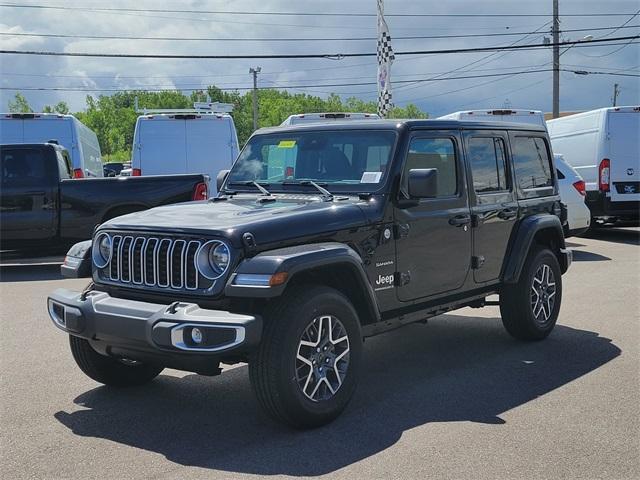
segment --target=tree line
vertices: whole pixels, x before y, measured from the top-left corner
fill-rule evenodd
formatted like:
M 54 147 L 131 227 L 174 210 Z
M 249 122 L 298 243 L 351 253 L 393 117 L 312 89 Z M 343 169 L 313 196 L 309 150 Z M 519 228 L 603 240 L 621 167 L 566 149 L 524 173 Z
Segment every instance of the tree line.
M 197 91 L 187 94 L 177 91 L 152 92 L 148 91 L 127 91 L 117 92 L 111 95 L 86 96 L 86 109 L 72 114 L 97 134 L 103 156 L 106 161 L 130 161 L 135 123 L 139 114 L 135 109 L 136 96 L 139 108 L 154 109 L 181 109 L 192 108 L 194 102 L 218 102 L 234 104 L 234 108 L 232 114 L 241 147 L 253 132 L 252 92 L 241 93 L 237 91 L 227 92 L 210 85 L 206 90 Z M 331 94 L 326 98 L 300 93 L 290 93 L 284 90 L 267 89 L 258 91 L 258 127 L 277 126 L 291 114 L 318 112 L 353 112 L 376 113 L 376 101 L 365 101 L 352 96 L 343 100 L 338 94 Z M 427 118 L 428 114 L 420 110 L 412 103 L 403 108 L 396 107 L 391 111 L 390 118 Z M 13 101 L 9 101 L 9 111 L 26 113 L 33 111 L 25 97 L 18 92 Z M 46 105 L 41 112 L 66 114 L 70 113 L 67 103 L 62 101 L 54 105 Z

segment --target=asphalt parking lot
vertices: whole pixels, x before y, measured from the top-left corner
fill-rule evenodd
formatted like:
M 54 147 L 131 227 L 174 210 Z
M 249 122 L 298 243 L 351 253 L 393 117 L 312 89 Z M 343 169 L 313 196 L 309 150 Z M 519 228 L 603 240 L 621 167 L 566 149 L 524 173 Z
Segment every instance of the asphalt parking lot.
M 246 366 L 237 366 L 214 378 L 167 370 L 149 386 L 120 391 L 101 386 L 82 375 L 70 356 L 66 337 L 51 324 L 45 310 L 45 296 L 56 287 L 82 288 L 87 280 L 61 280 L 56 266 L 5 267 L 1 269 L 0 401 L 2 409 L 0 465 L 2 478 L 240 478 L 258 475 L 309 476 L 356 479 L 383 478 L 487 478 L 491 479 L 582 478 L 640 478 L 640 229 L 608 229 L 587 238 L 573 238 L 574 264 L 564 279 L 563 303 L 558 326 L 547 341 L 529 344 L 514 341 L 502 330 L 497 307 L 463 310 L 365 341 L 365 373 L 354 399 L 343 416 L 327 427 L 305 433 L 288 430 L 263 417 L 251 392 Z

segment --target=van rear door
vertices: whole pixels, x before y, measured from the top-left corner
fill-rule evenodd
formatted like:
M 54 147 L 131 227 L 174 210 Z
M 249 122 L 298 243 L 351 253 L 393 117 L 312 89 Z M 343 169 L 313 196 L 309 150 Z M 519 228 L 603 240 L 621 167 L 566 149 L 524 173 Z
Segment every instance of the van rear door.
M 15 114 L 7 114 L 0 121 L 0 143 L 9 144 L 24 143 L 24 122 L 20 116 Z
M 140 168 L 143 175 L 161 175 L 187 172 L 185 137 L 185 120 L 168 117 L 159 117 L 140 120 L 139 129 Z
M 192 173 L 201 173 L 209 175 L 211 179 L 215 179 L 220 170 L 231 168 L 233 161 L 231 143 L 231 132 L 229 119 L 224 117 L 206 116 L 186 121 L 186 158 L 187 166 L 186 171 Z M 215 195 L 215 182 L 210 183 L 211 193 Z
M 639 139 L 640 125 L 640 111 L 629 108 L 618 111 L 612 110 L 608 111 L 607 131 L 608 157 L 610 161 L 610 193 L 612 201 L 640 201 L 640 143 Z

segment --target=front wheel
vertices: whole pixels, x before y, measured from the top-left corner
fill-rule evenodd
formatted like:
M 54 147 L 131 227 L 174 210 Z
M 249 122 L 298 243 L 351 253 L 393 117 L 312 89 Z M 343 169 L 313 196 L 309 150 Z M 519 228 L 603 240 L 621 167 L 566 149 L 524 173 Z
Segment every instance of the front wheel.
M 559 314 L 562 294 L 562 281 L 560 268 L 557 258 L 552 251 L 546 248 L 535 248 L 529 254 L 518 282 L 514 284 L 503 285 L 500 294 L 500 307 L 503 324 L 508 333 L 519 340 L 540 340 L 546 338 L 554 328 Z
M 148 383 L 156 377 L 162 372 L 163 368 L 138 362 L 123 360 L 105 356 L 98 353 L 93 349 L 87 340 L 69 335 L 71 351 L 74 359 L 79 367 L 87 376 L 100 383 L 111 386 L 122 387 L 138 386 Z
M 331 288 L 313 286 L 303 289 L 296 289 L 285 293 L 285 297 L 267 309 L 263 337 L 256 355 L 250 360 L 249 367 L 251 383 L 259 403 L 268 415 L 276 420 L 296 428 L 311 428 L 323 425 L 333 420 L 345 409 L 355 390 L 360 366 L 362 340 L 357 313 L 349 301 L 342 294 Z

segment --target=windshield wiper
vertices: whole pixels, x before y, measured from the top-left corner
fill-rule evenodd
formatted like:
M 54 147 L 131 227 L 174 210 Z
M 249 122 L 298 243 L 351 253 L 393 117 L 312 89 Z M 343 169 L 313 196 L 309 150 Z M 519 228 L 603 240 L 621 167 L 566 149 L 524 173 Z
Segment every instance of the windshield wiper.
M 310 185 L 320 192 L 324 201 L 333 201 L 334 195 L 330 192 L 312 180 L 301 180 L 299 181 L 283 181 L 282 184 L 285 185 L 304 185 L 302 186 Z
M 237 182 L 239 181 L 229 182 L 229 185 L 254 186 L 265 196 L 272 196 L 272 194 L 258 182 L 251 180 L 253 181 L 247 181 Z

